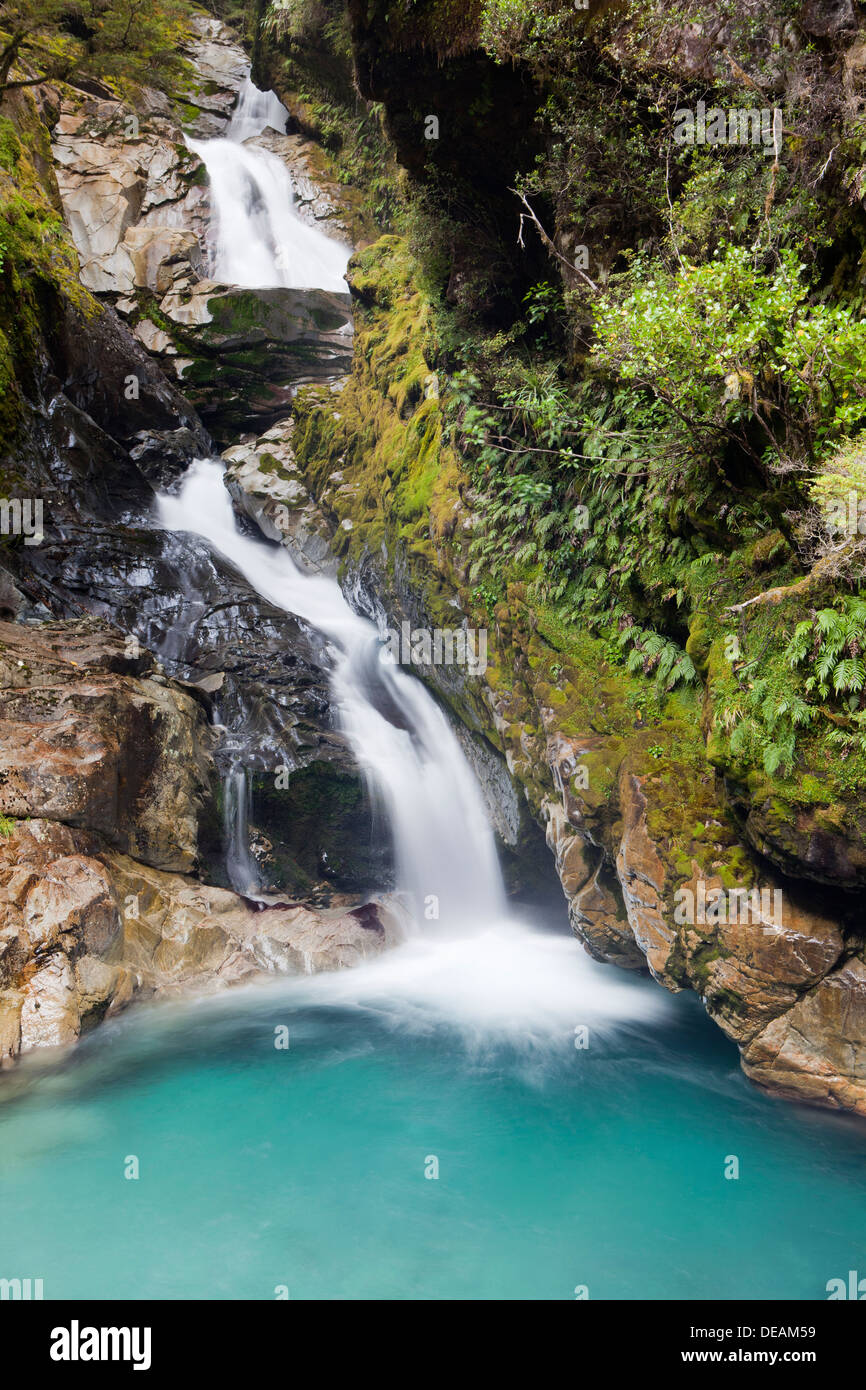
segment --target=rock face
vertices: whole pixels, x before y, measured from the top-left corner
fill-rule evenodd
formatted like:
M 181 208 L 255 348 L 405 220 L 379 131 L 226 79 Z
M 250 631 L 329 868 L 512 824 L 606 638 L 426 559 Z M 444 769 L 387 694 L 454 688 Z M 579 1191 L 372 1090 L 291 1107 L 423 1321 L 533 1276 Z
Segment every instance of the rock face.
M 303 766 L 316 758 L 351 765 L 344 742 L 332 726 L 325 643 L 311 627 L 261 598 L 239 573 L 196 536 L 120 526 L 100 532 L 87 527 L 65 534 L 61 543 L 34 548 L 29 564 L 70 614 L 85 608 L 118 624 L 141 649 L 153 650 L 173 673 L 219 702 L 219 720 L 240 762 L 262 771 Z
M 188 103 L 195 108 L 189 125 L 190 133 L 199 138 L 211 138 L 221 133 L 236 101 L 237 94 L 248 72 L 249 62 L 240 45 L 233 41 L 224 25 L 217 19 L 201 14 L 192 17 L 191 21 L 196 37 L 188 53 L 194 63 L 198 77 L 195 90 L 187 95 Z
M 47 623 L 36 630 L 0 623 L 0 814 L 19 819 L 29 817 L 54 820 L 101 833 L 109 843 L 157 867 L 188 872 L 198 863 L 201 826 L 212 810 L 212 736 L 199 703 L 160 675 L 153 659 L 132 661 L 125 658 L 122 640 L 101 634 L 97 625 L 85 622 L 71 626 Z
M 317 290 L 227 288 L 205 279 L 190 289 L 169 291 L 160 303 L 161 322 L 172 324 L 171 341 L 175 354 L 172 364 L 180 386 L 219 439 L 235 437 L 252 422 L 268 425 L 283 416 L 299 386 L 346 372 L 351 363 L 352 325 L 348 296 Z
M 257 911 L 243 899 L 190 878 L 165 873 L 107 849 L 100 837 L 51 821 L 33 819 L 0 837 L 0 1065 L 8 1065 L 21 1052 L 70 1044 L 105 1017 L 115 1014 L 135 998 L 215 989 L 267 973 L 308 973 L 353 965 L 398 942 L 404 929 L 400 905 L 383 899 L 360 908 L 318 912 L 300 905 L 283 905 Z
M 226 482 L 233 500 L 257 525 L 267 537 L 285 544 L 298 564 L 307 572 L 336 575 L 337 561 L 331 548 L 334 529 L 326 520 L 304 484 L 290 444 L 294 422 L 290 417 L 279 422 L 257 439 L 235 444 L 221 455 L 227 464 Z
M 81 281 L 93 292 L 129 296 L 137 286 L 156 289 L 147 273 L 153 261 L 142 258 L 142 242 L 157 235 L 165 241 L 169 231 L 187 229 L 184 234 L 195 242 L 194 232 L 206 226 L 207 198 L 201 175 L 201 161 L 184 146 L 178 129 L 164 116 L 145 117 L 133 139 L 126 139 L 133 118 L 120 103 L 89 98 L 76 110 L 66 101 L 54 134 L 53 150 L 64 211 L 81 259 Z M 165 289 L 174 277 L 167 275 Z

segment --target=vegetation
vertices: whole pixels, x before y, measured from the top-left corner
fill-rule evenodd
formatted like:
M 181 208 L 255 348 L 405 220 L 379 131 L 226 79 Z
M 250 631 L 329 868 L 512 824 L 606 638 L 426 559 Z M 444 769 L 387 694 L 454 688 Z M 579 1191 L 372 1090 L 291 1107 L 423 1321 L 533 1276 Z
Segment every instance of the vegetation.
M 360 100 L 354 80 L 352 44 L 347 8 L 340 0 L 277 0 L 264 10 L 261 30 L 272 55 L 277 51 L 279 59 L 272 57 L 266 69 L 268 78 L 288 94 L 297 119 L 333 158 L 332 170 L 340 183 L 361 191 L 377 229 L 387 231 L 395 225 L 400 205 L 398 171 L 392 148 L 385 132 L 381 103 Z
M 443 435 L 465 481 L 458 484 L 471 530 L 450 542 L 455 562 L 465 549 L 467 593 L 486 617 L 514 615 L 517 593 L 555 646 L 555 681 L 568 682 L 568 654 L 587 635 L 613 669 L 665 692 L 708 689 L 705 728 L 712 763 L 745 777 L 752 767 L 786 785 L 830 758 L 841 785 L 859 777 L 859 652 L 842 629 L 860 601 L 866 528 L 840 531 L 841 506 L 862 483 L 862 433 L 866 424 L 866 334 L 857 269 L 866 231 L 849 198 L 866 145 L 804 34 L 791 38 L 798 5 L 717 3 L 703 19 L 685 4 L 579 8 L 563 0 L 486 0 L 445 35 L 445 5 L 407 8 L 389 40 L 395 53 L 432 47 L 440 62 L 474 42 L 500 67 L 536 83 L 536 154 L 512 174 L 512 245 L 501 236 L 495 192 L 468 189 L 475 161 L 480 174 L 487 151 L 460 150 L 463 172 L 440 157 L 413 171 L 387 221 L 408 234 L 415 286 L 426 304 L 423 370 L 438 376 Z M 725 109 L 774 105 L 785 84 L 804 95 L 785 106 L 781 144 L 678 145 L 672 138 L 674 111 L 702 100 Z M 343 6 L 292 0 L 269 20 L 283 50 L 300 55 L 324 11 L 333 31 L 346 21 Z M 707 43 L 713 90 L 687 83 L 671 45 L 679 19 L 725 31 L 725 44 Z M 413 545 L 423 544 L 426 497 L 435 538 L 438 485 L 451 468 L 440 451 L 440 478 L 423 466 L 410 512 Z M 416 125 L 422 112 L 409 95 L 390 97 L 387 122 Z M 817 643 L 817 615 L 830 612 L 839 620 Z
M 191 70 L 179 47 L 187 33 L 191 7 L 187 0 L 159 0 L 159 5 L 137 0 L 1 0 L 0 11 L 0 91 L 43 84 L 48 81 L 72 81 L 86 79 L 119 83 L 122 88 L 137 84 L 167 87 Z

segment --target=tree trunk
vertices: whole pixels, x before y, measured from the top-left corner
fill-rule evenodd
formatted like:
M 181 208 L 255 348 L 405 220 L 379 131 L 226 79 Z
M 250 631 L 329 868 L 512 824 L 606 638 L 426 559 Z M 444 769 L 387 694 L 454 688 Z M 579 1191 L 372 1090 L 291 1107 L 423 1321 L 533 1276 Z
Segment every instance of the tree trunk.
M 17 58 L 19 49 L 26 35 L 26 31 L 20 30 L 13 34 L 9 42 L 0 56 L 0 91 L 6 87 L 11 69 Z

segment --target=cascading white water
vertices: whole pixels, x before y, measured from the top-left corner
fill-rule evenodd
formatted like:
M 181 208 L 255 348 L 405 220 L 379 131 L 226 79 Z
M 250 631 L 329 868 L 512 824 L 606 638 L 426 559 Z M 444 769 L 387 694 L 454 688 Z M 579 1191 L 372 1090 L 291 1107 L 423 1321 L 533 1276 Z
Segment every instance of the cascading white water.
M 228 138 L 241 142 L 261 134 L 265 129 L 269 128 L 279 133 L 285 132 L 290 113 L 273 91 L 264 92 L 257 88 L 248 75 L 239 91 L 237 101 L 227 130 Z
M 393 832 L 399 886 L 410 895 L 416 916 L 448 926 L 489 921 L 503 914 L 504 893 L 492 835 L 478 786 L 445 716 L 420 682 L 387 663 L 373 626 L 352 611 L 335 581 L 301 574 L 286 551 L 240 535 L 218 463 L 201 459 L 190 470 L 178 495 L 159 498 L 160 515 L 165 528 L 196 533 L 235 564 L 262 596 L 310 622 L 334 644 L 336 654 L 331 686 L 335 708 L 375 801 Z M 349 252 L 293 215 L 290 173 L 277 156 L 242 143 L 269 127 L 284 129 L 288 113 L 273 93 L 260 92 L 248 78 L 242 90 L 225 139 L 187 142 L 207 164 L 214 216 L 211 251 L 215 275 L 231 284 L 341 289 Z M 231 807 L 228 868 L 237 887 L 250 876 L 247 849 L 238 843 L 241 787 L 229 778 L 226 803 Z
M 595 1038 L 617 1024 L 660 1019 L 671 1006 L 663 991 L 640 991 L 637 980 L 591 962 L 568 934 L 537 931 L 508 915 L 499 864 L 479 787 L 444 714 L 421 682 L 390 662 L 373 625 L 353 612 L 335 581 L 299 572 L 286 549 L 240 534 L 218 461 L 194 462 L 177 494 L 158 497 L 159 518 L 166 529 L 196 533 L 230 561 L 266 599 L 307 620 L 330 640 L 333 658 L 332 695 L 345 735 L 393 831 L 399 886 L 408 893 L 413 916 L 422 929 L 398 949 L 352 969 L 290 982 L 293 1002 L 367 1010 L 403 1033 L 425 1035 L 442 1027 L 455 1028 L 473 1053 L 506 1042 L 530 1058 L 562 1053 L 576 1027 L 591 1026 Z M 240 892 L 251 861 L 245 838 L 230 851 L 230 867 Z
M 249 780 L 246 768 L 234 766 L 225 778 L 223 784 L 224 810 L 224 831 L 226 847 L 226 865 L 229 879 L 235 890 L 246 895 L 255 896 L 259 890 L 259 876 L 257 866 L 249 849 L 249 815 L 250 793 Z
M 420 681 L 388 662 L 373 625 L 353 612 L 335 580 L 302 574 L 286 550 L 240 534 L 218 461 L 199 460 L 191 467 L 178 494 L 159 497 L 159 516 L 166 529 L 196 533 L 234 564 L 264 598 L 308 621 L 332 642 L 335 654 L 332 693 L 341 724 L 371 790 L 386 815 L 394 836 L 399 886 L 409 894 L 416 915 L 455 929 L 491 921 L 504 912 L 504 894 L 494 843 L 479 788 L 444 714 Z
M 211 274 L 223 283 L 254 288 L 280 287 L 313 288 L 344 292 L 349 249 L 301 220 L 295 213 L 292 178 L 284 162 L 270 151 L 243 143 L 270 127 L 284 130 L 288 113 L 273 92 L 263 93 L 247 79 L 225 138 L 202 140 L 187 139 L 187 146 L 205 162 L 210 185 L 211 209 Z
M 176 495 L 162 495 L 157 504 L 164 527 L 198 534 L 235 565 L 264 598 L 305 619 L 328 639 L 333 649 L 332 695 L 342 726 L 394 837 L 399 884 L 410 896 L 416 917 L 427 928 L 394 952 L 353 969 L 290 984 L 312 1002 L 370 1009 L 402 1029 L 425 1033 L 443 1023 L 456 1025 L 473 1047 L 504 1038 L 522 1050 L 559 1049 L 578 1024 L 604 1030 L 613 1020 L 659 1017 L 668 1006 L 658 991 L 640 991 L 636 983 L 589 961 L 568 935 L 536 931 L 507 914 L 501 874 L 479 787 L 444 714 L 420 681 L 387 661 L 373 625 L 354 613 L 335 581 L 300 573 L 286 550 L 240 534 L 218 461 L 195 462 Z M 261 287 L 287 283 L 273 249 L 283 243 L 288 261 L 309 267 L 295 285 L 332 288 L 330 261 L 304 261 L 309 229 L 293 215 L 285 192 L 288 175 L 257 163 L 262 151 L 238 143 L 286 116 L 273 94 L 260 93 L 249 82 L 242 91 L 227 140 L 194 144 L 209 167 L 219 228 L 216 258 L 225 279 Z M 279 193 L 269 200 L 261 191 L 272 174 Z M 339 247 L 340 277 L 348 254 Z

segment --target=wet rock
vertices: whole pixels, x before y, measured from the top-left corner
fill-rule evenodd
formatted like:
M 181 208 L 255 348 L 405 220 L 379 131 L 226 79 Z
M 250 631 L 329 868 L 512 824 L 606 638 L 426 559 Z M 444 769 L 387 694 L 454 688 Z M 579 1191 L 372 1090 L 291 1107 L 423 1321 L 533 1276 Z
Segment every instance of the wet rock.
M 207 15 L 193 15 L 191 22 L 197 37 L 188 49 L 189 56 L 195 67 L 198 78 L 194 90 L 186 94 L 187 104 L 194 104 L 195 113 L 186 123 L 186 129 L 197 138 L 212 138 L 223 132 L 248 71 L 249 61 L 244 51 L 220 21 Z
M 647 804 L 640 778 L 626 770 L 620 778 L 620 803 L 623 810 L 623 829 L 616 867 L 628 919 L 635 940 L 655 977 L 663 979 L 676 938 L 664 912 L 665 866 L 648 831 L 646 816 Z
M 336 575 L 337 561 L 330 544 L 334 530 L 310 495 L 302 480 L 291 446 L 294 421 L 290 418 L 280 422 L 253 441 L 234 445 L 222 454 L 227 465 L 226 484 L 235 502 L 256 524 L 265 536 L 285 544 L 298 565 L 307 572 Z
M 341 893 L 370 893 L 394 885 L 393 847 L 384 828 L 379 825 L 360 771 L 337 760 L 317 760 L 295 770 L 281 774 L 257 772 L 252 777 L 251 823 L 264 839 L 263 852 L 258 857 L 264 893 L 289 893 L 294 897 L 326 903 Z
M 234 894 L 183 876 L 159 871 L 108 849 L 101 837 L 38 818 L 21 824 L 0 841 L 0 1065 L 7 1065 L 21 1052 L 68 1045 L 106 1016 L 116 1013 L 136 997 L 209 991 L 269 973 L 304 973 L 352 966 L 397 943 L 404 936 L 406 916 L 397 899 L 379 898 L 363 906 L 319 911 L 297 904 L 260 909 Z
M 796 1099 L 866 1113 L 866 966 L 861 956 L 855 956 L 825 976 L 818 984 L 753 1038 L 743 1050 L 743 1068 L 751 1079 L 773 1091 Z
M 186 360 L 174 359 L 179 385 L 218 440 L 226 441 L 249 429 L 250 423 L 269 426 L 284 417 L 298 386 L 347 371 L 351 366 L 352 326 L 349 297 L 317 290 L 227 288 L 204 280 L 190 290 L 169 292 L 160 303 L 160 312 L 177 327 L 175 341 Z
M 24 607 L 26 602 L 24 596 L 17 587 L 11 574 L 5 569 L 0 566 L 0 620 L 5 621 L 16 619 Z
M 150 485 L 158 490 L 163 490 L 178 479 L 186 470 L 192 460 L 206 453 L 200 433 L 182 427 L 176 430 L 140 430 L 128 453 Z
M 108 841 L 160 867 L 190 870 L 198 860 L 200 823 L 207 812 L 212 782 L 211 736 L 198 703 L 186 693 L 150 676 L 121 675 L 110 668 L 118 653 L 110 645 L 105 662 L 97 640 L 86 651 L 76 646 L 77 660 L 67 655 L 51 624 L 43 631 L 0 623 L 0 812 L 10 817 L 50 819 L 101 832 Z
M 113 621 L 145 649 L 155 651 L 175 676 L 193 683 L 219 675 L 219 720 L 229 745 L 243 765 L 271 771 L 285 764 L 293 769 L 321 756 L 354 766 L 342 737 L 333 729 L 327 673 L 329 658 L 324 640 L 305 623 L 262 599 L 231 566 L 196 537 L 145 529 L 89 527 L 70 532 L 59 546 L 46 545 L 34 550 L 31 564 L 37 573 L 49 576 L 54 593 L 64 598 L 70 612 L 85 610 Z
M 559 880 L 568 905 L 569 920 L 575 934 L 595 959 L 635 970 L 646 969 L 646 956 L 636 941 L 615 877 L 601 849 L 591 844 L 571 823 L 562 804 L 549 799 L 543 803 L 547 843 L 553 854 Z
M 745 836 L 758 852 L 773 861 L 781 871 L 819 882 L 850 889 L 866 887 L 866 808 L 856 792 L 843 803 L 827 806 L 786 801 L 784 795 L 774 794 L 763 786 L 767 779 L 758 777 L 759 787 L 750 789 L 729 780 L 727 784 L 731 802 L 741 816 Z
M 136 338 L 150 353 L 172 355 L 176 355 L 177 350 L 171 337 L 148 319 L 141 319 L 135 325 L 133 331 Z
M 67 308 L 55 324 L 50 343 L 53 369 L 61 381 L 63 397 L 86 415 L 112 440 L 128 447 L 139 431 L 188 429 L 194 436 L 199 454 L 208 454 L 209 440 L 192 406 L 164 375 L 114 312 L 108 311 L 82 325 L 81 319 Z

